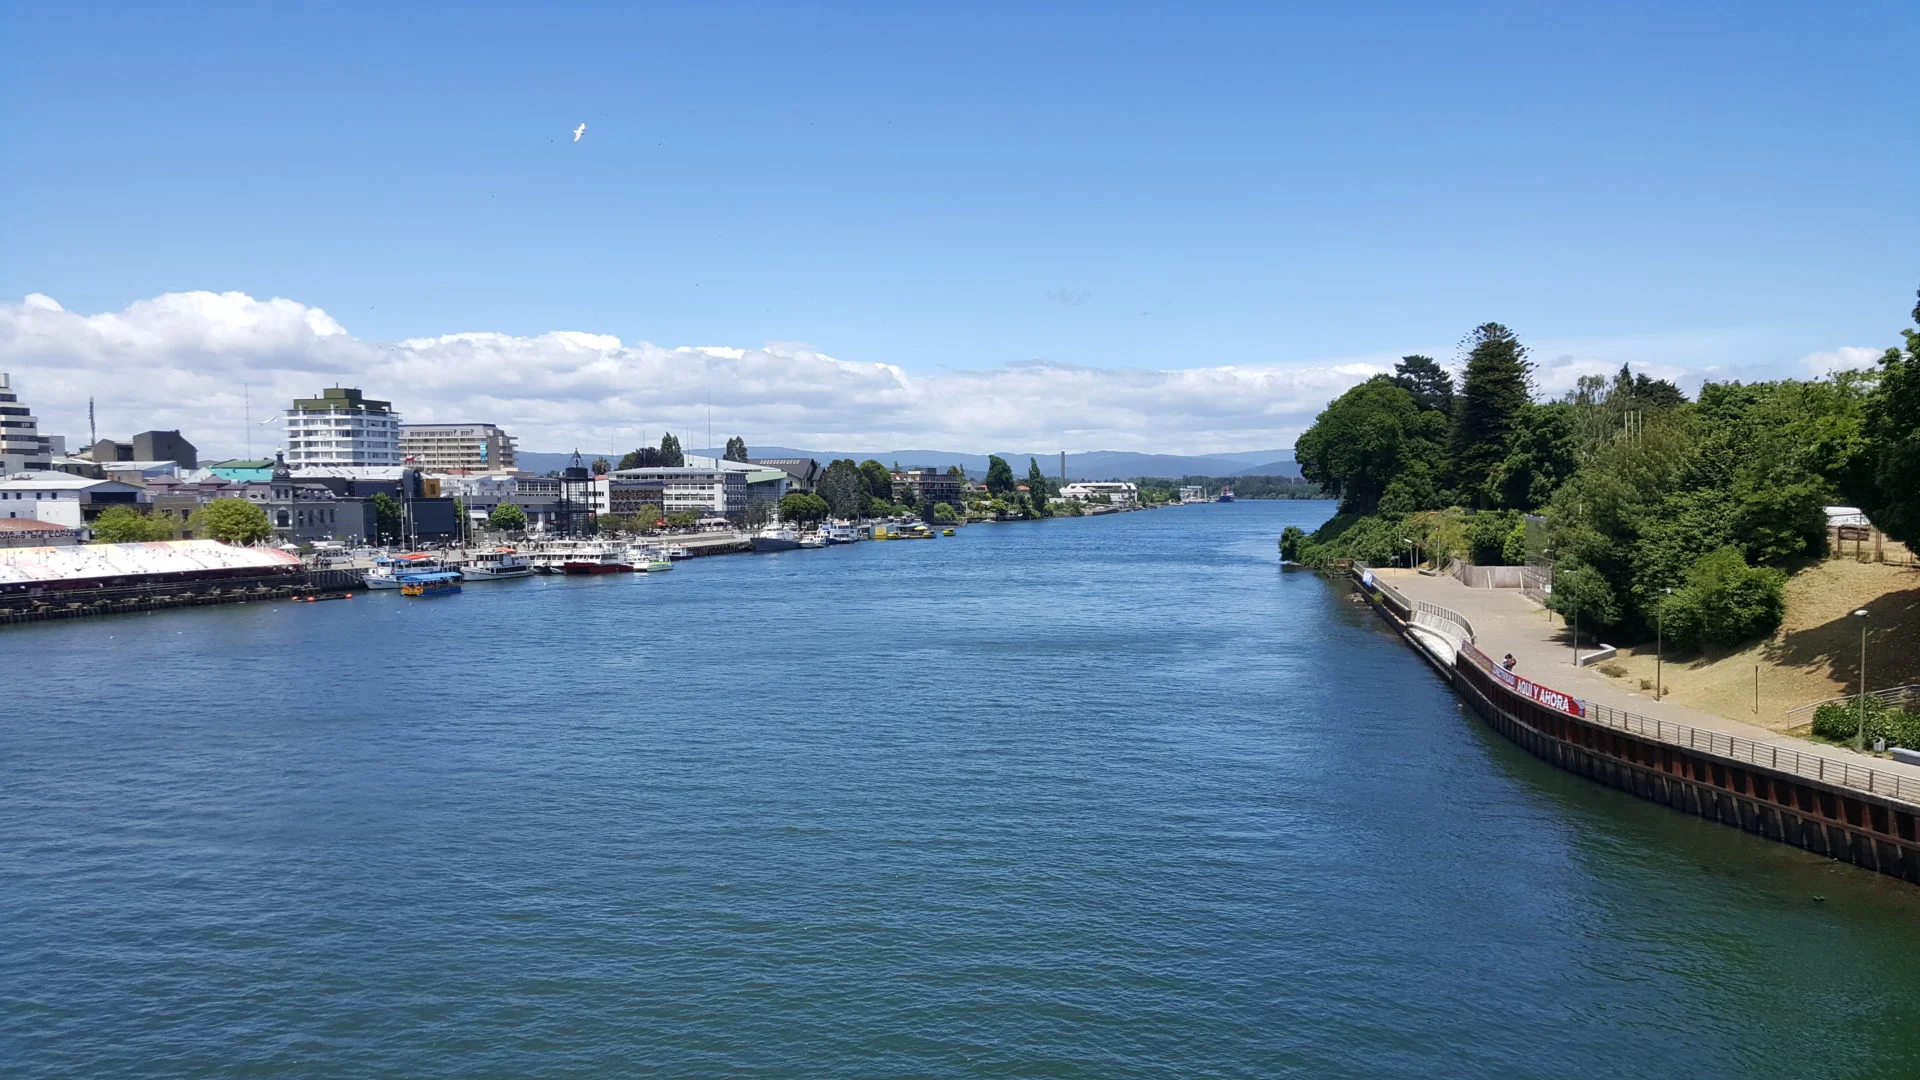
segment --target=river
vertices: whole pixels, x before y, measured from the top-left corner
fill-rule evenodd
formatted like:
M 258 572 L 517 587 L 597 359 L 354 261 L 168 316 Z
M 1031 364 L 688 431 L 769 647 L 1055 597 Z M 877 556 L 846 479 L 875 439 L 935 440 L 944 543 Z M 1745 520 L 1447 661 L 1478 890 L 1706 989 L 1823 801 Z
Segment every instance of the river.
M 812 1077 L 1824 1077 L 1920 1075 L 1920 890 L 1561 775 L 1490 733 L 1406 647 L 1332 582 L 1277 569 L 1275 539 L 1286 524 L 1317 525 L 1324 503 L 1245 502 L 964 530 L 953 539 L 695 560 L 662 575 L 475 583 L 459 596 L 209 608 L 0 628 L 0 1072 L 10 1077 L 675 1076 Z

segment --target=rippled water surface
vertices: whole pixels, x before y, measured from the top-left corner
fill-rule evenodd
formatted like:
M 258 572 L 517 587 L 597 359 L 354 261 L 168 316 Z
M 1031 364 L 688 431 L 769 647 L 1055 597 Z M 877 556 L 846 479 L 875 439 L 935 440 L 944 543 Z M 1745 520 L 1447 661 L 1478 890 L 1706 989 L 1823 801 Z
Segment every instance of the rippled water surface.
M 1284 524 L 1316 524 L 1325 504 L 1247 503 L 965 530 L 952 539 L 693 561 L 665 575 L 474 584 L 458 597 L 222 608 L 0 628 L 0 1073 L 10 1077 L 239 1076 L 1743 1077 L 1920 1075 L 1920 896 L 1910 887 L 1677 814 L 1553 771 L 1487 732 L 1404 646 L 1324 580 L 1277 570 L 1274 541 Z

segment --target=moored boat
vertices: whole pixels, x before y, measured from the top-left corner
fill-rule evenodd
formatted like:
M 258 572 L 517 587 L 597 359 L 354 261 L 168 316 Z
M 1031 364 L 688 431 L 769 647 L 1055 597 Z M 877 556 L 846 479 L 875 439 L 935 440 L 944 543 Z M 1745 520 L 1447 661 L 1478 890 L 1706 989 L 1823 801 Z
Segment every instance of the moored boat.
M 827 545 L 851 544 L 863 539 L 860 529 L 851 523 L 839 522 L 829 522 L 822 527 L 821 534 Z
M 447 572 L 454 573 L 457 581 L 459 573 L 436 556 L 425 553 L 412 553 L 404 555 L 385 557 L 376 560 L 375 566 L 363 575 L 363 584 L 370 589 L 398 589 L 401 585 L 401 578 L 410 575 Z
M 461 568 L 462 575 L 469 580 L 497 580 L 530 576 L 534 571 L 529 559 L 512 548 L 500 548 L 490 551 L 475 551 Z
M 634 569 L 632 557 L 624 544 L 597 542 L 582 542 L 574 551 L 567 555 L 562 565 L 563 572 L 568 575 L 617 573 L 630 572 Z
M 751 536 L 751 548 L 757 553 L 795 550 L 800 547 L 799 537 L 792 528 L 784 526 L 768 525 Z
M 402 596 L 422 597 L 457 593 L 461 591 L 461 574 L 450 571 L 431 572 L 401 575 L 399 587 Z
M 634 570 L 642 572 L 656 572 L 671 571 L 672 564 L 665 550 L 657 548 L 635 548 L 632 553 Z

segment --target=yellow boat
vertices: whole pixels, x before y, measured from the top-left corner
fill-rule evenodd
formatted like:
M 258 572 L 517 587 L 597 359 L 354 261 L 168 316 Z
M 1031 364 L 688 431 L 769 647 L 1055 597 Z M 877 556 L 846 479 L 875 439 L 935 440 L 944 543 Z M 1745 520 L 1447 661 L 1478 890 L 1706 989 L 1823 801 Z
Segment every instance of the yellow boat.
M 942 536 L 951 537 L 955 535 L 955 530 L 950 527 L 942 530 Z

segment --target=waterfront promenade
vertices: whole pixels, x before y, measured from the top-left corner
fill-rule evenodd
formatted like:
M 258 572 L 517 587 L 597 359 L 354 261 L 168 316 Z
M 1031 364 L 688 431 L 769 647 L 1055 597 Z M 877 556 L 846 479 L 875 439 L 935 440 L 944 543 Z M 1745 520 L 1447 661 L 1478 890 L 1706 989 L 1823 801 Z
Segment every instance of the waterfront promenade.
M 1404 569 L 1373 569 L 1374 576 L 1412 600 L 1423 601 L 1457 612 L 1471 623 L 1478 648 L 1496 661 L 1509 652 L 1517 659 L 1516 672 L 1526 678 L 1596 704 L 1655 720 L 1718 732 L 1764 745 L 1776 746 L 1857 769 L 1864 768 L 1920 784 L 1920 767 L 1784 734 L 1747 721 L 1690 708 L 1668 701 L 1656 701 L 1651 691 L 1642 692 L 1620 680 L 1606 676 L 1593 666 L 1575 667 L 1572 641 L 1562 619 L 1513 589 L 1474 589 L 1449 576 L 1428 576 Z

